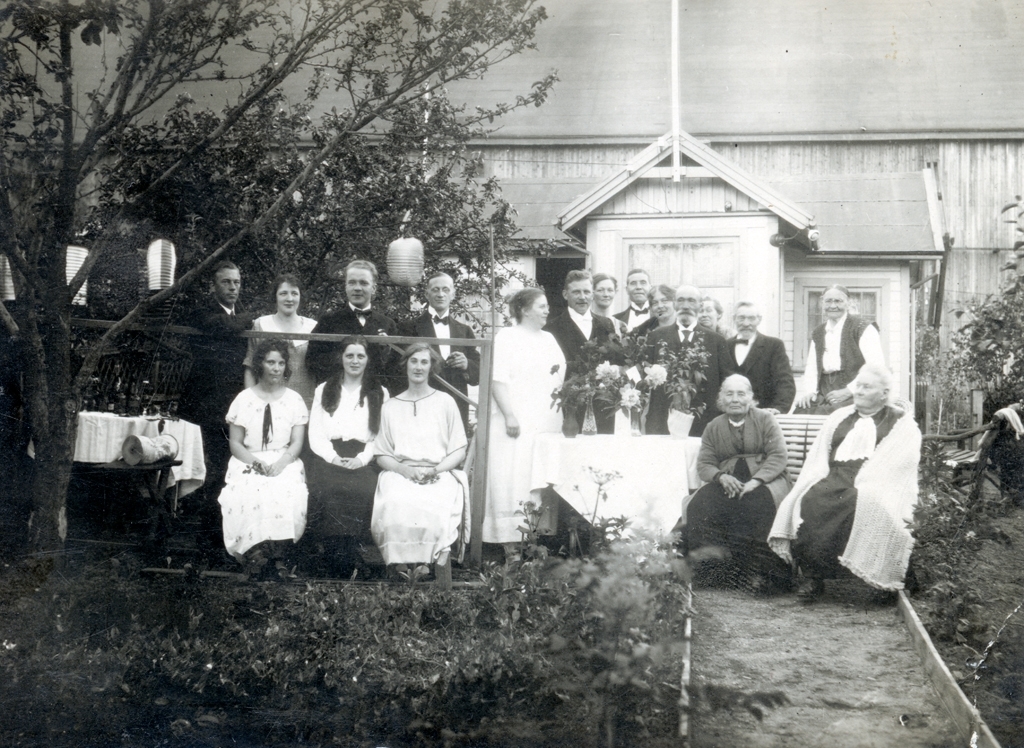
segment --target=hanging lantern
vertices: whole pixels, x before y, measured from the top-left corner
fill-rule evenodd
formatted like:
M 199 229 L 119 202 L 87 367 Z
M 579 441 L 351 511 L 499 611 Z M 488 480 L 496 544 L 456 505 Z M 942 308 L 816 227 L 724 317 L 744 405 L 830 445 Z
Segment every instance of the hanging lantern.
M 4 255 L 0 255 L 0 298 L 5 302 L 14 301 L 16 297 L 12 270 L 9 264 L 8 258 Z
M 88 257 L 89 252 L 87 248 L 76 246 L 68 246 L 66 254 L 66 281 L 69 285 Z M 83 306 L 87 304 L 87 292 L 88 280 L 82 284 L 72 301 L 73 304 Z
M 176 265 L 176 256 L 174 245 L 166 239 L 159 239 L 154 241 L 149 245 L 146 258 L 148 278 L 148 287 L 150 291 L 158 291 L 168 288 L 173 284 Z
M 402 286 L 411 287 L 417 285 L 422 279 L 424 267 L 424 247 L 421 241 L 412 237 L 396 239 L 388 247 L 387 258 L 388 274 L 392 282 Z

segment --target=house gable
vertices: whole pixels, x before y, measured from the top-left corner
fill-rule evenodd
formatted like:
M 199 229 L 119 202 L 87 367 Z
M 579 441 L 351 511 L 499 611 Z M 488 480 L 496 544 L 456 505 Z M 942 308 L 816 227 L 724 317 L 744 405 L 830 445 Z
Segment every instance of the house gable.
M 778 216 L 795 236 L 803 236 L 808 246 L 807 231 L 815 226 L 813 216 L 770 186 L 739 167 L 690 135 L 682 132 L 675 138 L 667 134 L 641 152 L 624 167 L 613 173 L 590 191 L 580 196 L 559 213 L 556 223 L 561 230 L 582 240 L 586 234 L 585 218 L 592 215 L 645 214 L 681 214 L 729 212 L 771 212 Z M 674 182 L 674 149 L 679 153 L 679 180 Z

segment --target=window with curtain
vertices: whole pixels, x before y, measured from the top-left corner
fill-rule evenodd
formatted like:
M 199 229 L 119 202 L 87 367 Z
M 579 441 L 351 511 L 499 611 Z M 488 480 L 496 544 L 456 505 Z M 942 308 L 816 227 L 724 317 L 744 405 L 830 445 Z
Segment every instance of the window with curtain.
M 665 284 L 676 286 L 686 283 L 694 284 L 704 289 L 732 288 L 735 284 L 736 247 L 733 242 L 636 241 L 635 241 L 627 241 L 628 268 L 642 268 L 648 271 L 653 284 Z

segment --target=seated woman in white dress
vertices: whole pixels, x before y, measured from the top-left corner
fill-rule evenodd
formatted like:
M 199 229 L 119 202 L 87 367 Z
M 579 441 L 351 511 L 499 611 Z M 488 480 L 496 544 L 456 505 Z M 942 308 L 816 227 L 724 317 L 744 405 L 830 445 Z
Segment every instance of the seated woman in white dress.
M 268 544 L 260 549 L 254 548 L 268 541 L 297 541 L 302 535 L 306 524 L 307 494 L 303 464 L 298 457 L 303 445 L 308 412 L 301 396 L 284 385 L 290 373 L 288 362 L 289 346 L 284 340 L 264 340 L 257 346 L 253 359 L 257 382 L 234 398 L 226 418 L 230 429 L 229 444 L 232 455 L 227 469 L 226 484 L 218 499 L 222 511 L 224 544 L 228 552 L 242 563 L 247 559 L 259 567 L 264 563 L 266 555 L 279 555 L 284 551 L 280 544 Z
M 440 360 L 427 343 L 414 343 L 408 347 L 401 363 L 410 384 L 407 390 L 384 403 L 381 412 L 380 429 L 373 444 L 381 470 L 374 499 L 371 532 L 386 564 L 435 564 L 438 570 L 448 563 L 451 546 L 461 539 L 463 548 L 469 534 L 468 485 L 465 474 L 459 468 L 467 452 L 467 441 L 458 407 L 451 396 L 430 387 L 429 376 L 439 372 Z

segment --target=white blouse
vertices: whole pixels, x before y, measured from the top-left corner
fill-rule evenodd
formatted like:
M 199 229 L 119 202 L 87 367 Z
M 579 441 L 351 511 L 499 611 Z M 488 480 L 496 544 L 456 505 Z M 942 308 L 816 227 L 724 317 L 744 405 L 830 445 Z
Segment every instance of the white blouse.
M 310 447 L 315 454 L 331 464 L 337 456 L 331 441 L 338 439 L 349 440 L 358 440 L 366 443 L 366 448 L 357 456 L 363 465 L 368 465 L 374 456 L 374 434 L 369 431 L 369 403 L 365 402 L 360 406 L 360 387 L 350 389 L 342 386 L 339 404 L 333 414 L 326 413 L 321 402 L 326 381 L 316 388 L 311 409 L 308 433 Z M 389 399 L 387 388 L 383 388 L 383 402 Z

